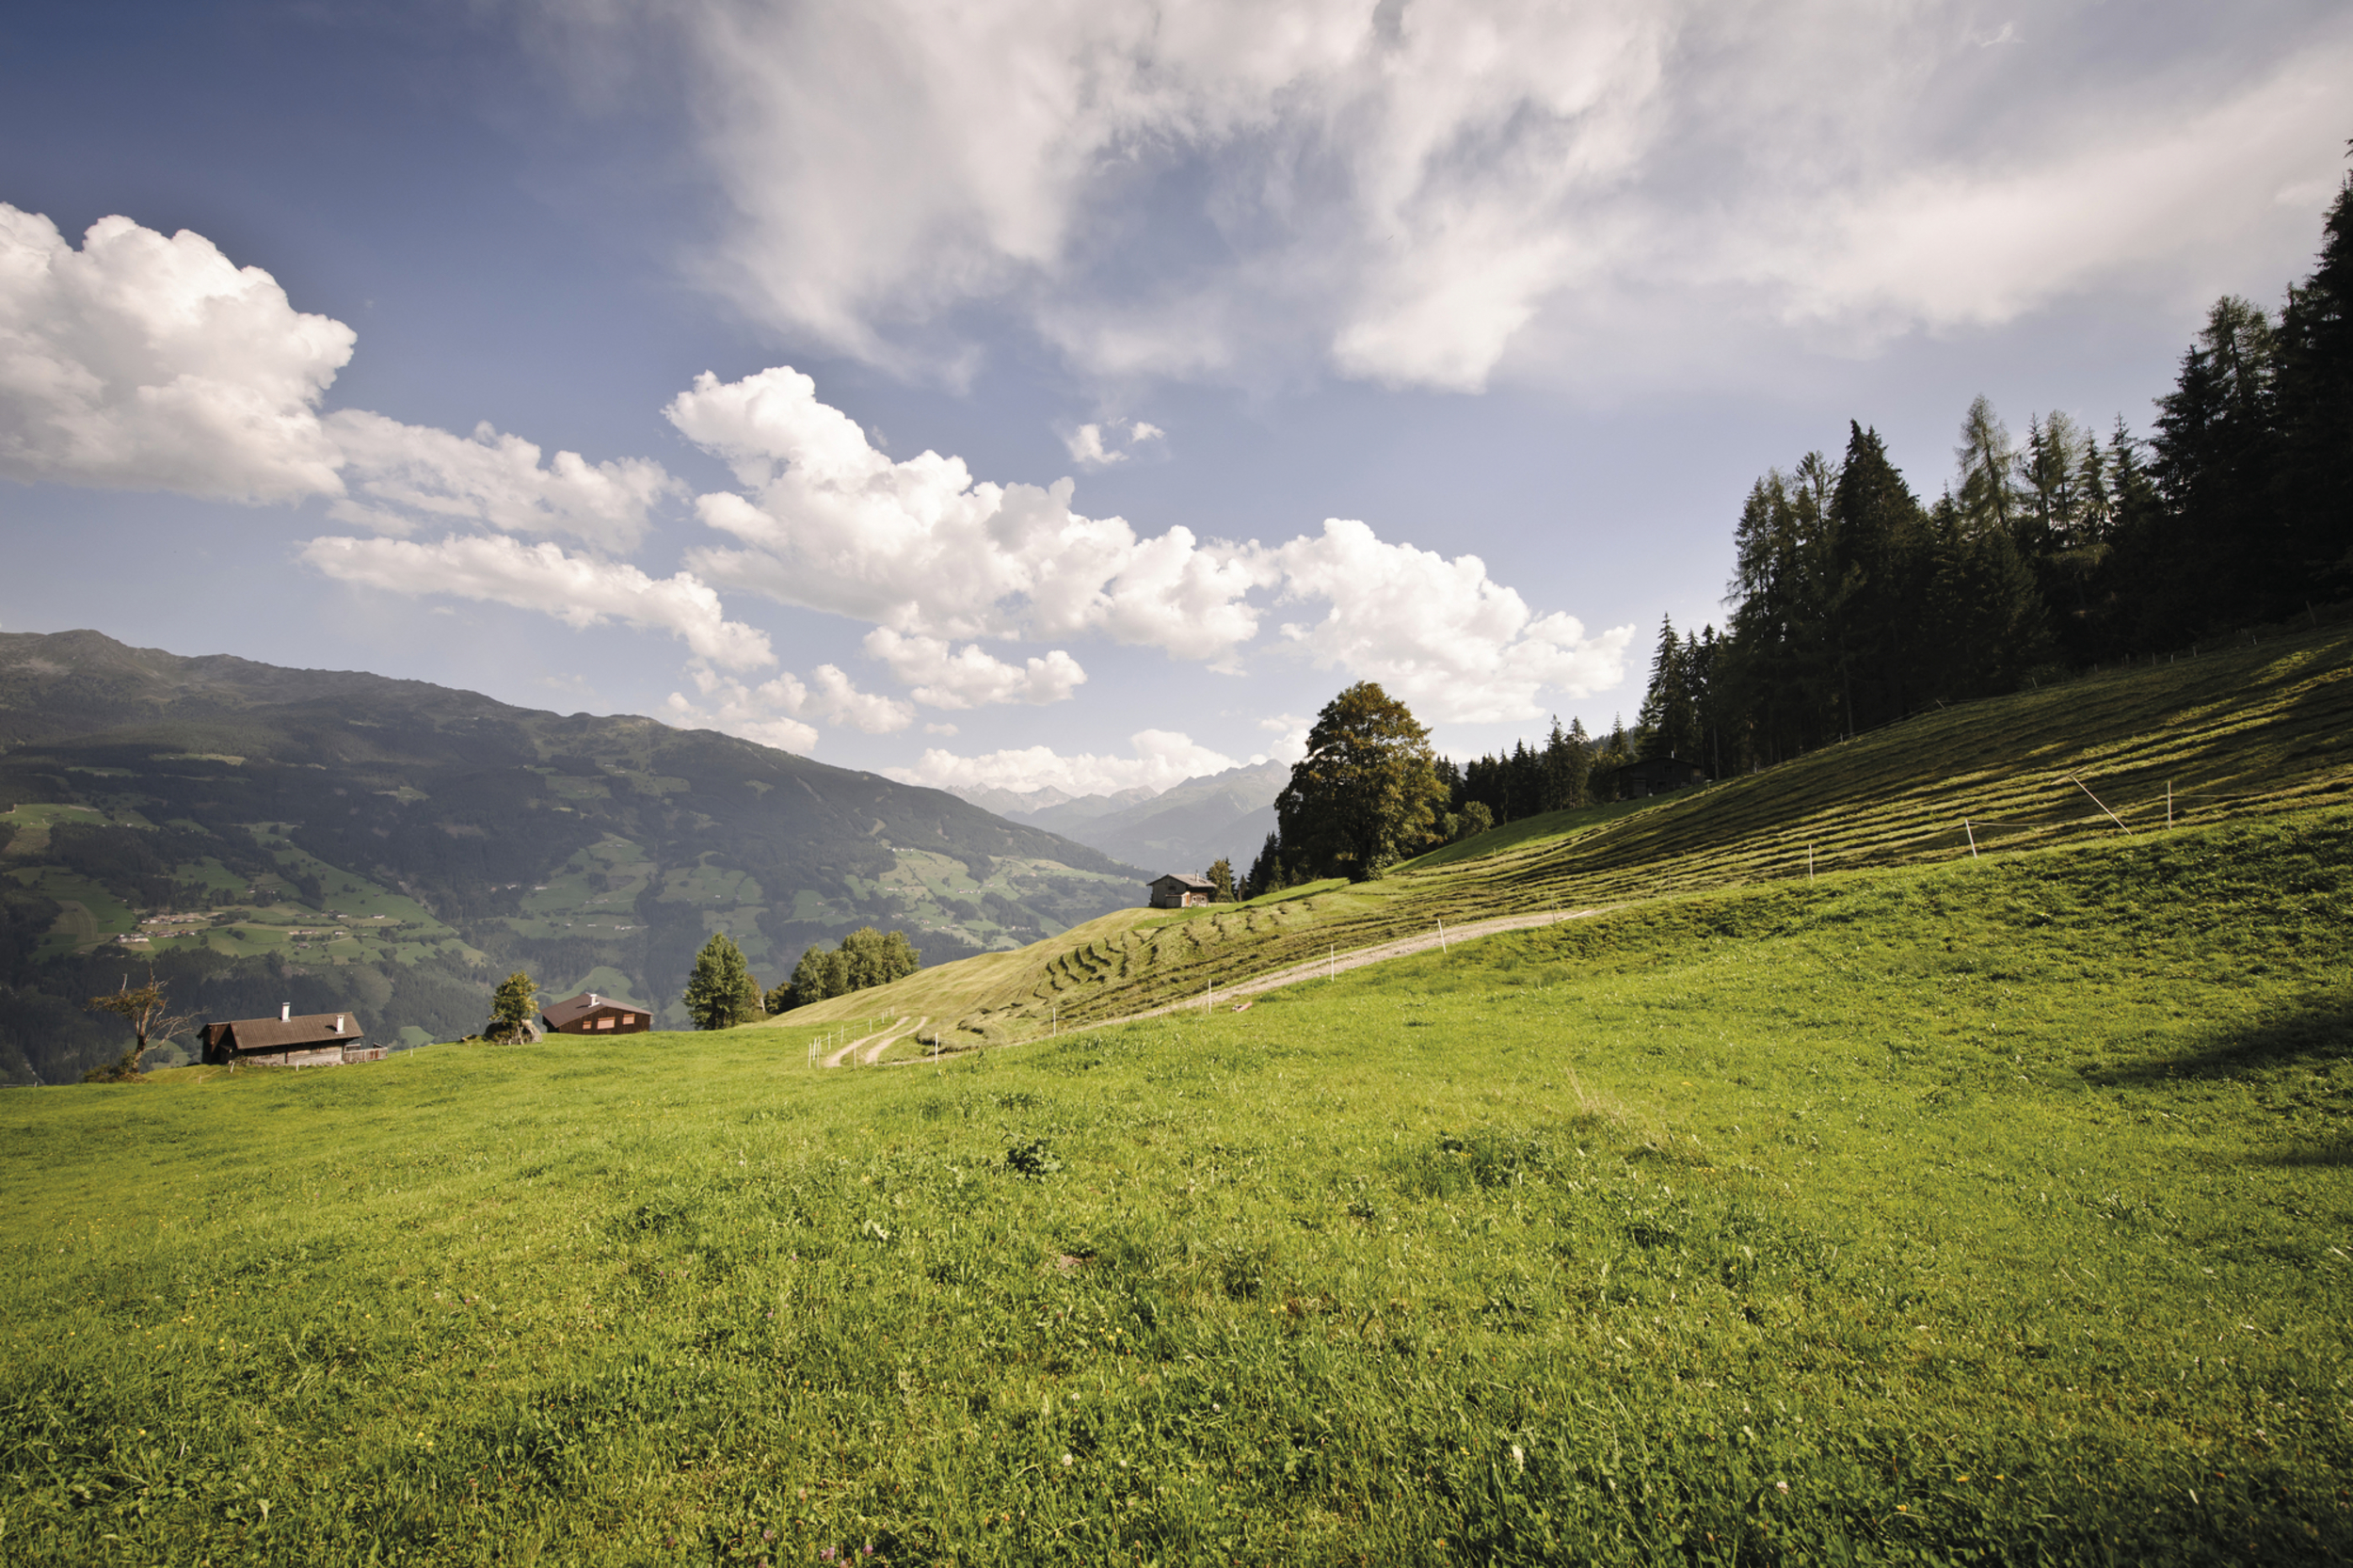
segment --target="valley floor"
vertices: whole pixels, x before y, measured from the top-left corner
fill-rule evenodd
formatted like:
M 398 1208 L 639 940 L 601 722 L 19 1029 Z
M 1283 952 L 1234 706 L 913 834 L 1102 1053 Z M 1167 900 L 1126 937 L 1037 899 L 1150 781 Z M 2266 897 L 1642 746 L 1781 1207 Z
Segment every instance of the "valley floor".
M 367 1067 L 8 1095 L 0 1106 L 0 1557 L 18 1563 L 816 1562 L 828 1551 L 895 1562 L 2343 1562 L 2353 1549 L 2353 811 L 2335 807 L 2156 837 L 1656 900 L 1269 991 L 1248 1012 L 1187 1012 L 893 1073 L 812 1068 L 817 1024 L 509 1048 L 434 1048 Z

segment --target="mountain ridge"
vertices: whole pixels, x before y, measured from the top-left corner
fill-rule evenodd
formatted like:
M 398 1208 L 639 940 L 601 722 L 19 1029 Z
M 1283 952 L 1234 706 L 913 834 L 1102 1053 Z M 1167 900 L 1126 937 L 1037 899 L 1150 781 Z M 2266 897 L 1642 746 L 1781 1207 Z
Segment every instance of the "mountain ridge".
M 669 1016 L 694 953 L 714 930 L 735 937 L 765 984 L 783 979 L 803 948 L 869 923 L 905 929 L 930 962 L 1016 946 L 1143 899 L 1139 871 L 1076 840 L 997 817 L 949 793 L 641 716 L 565 714 L 507 705 L 476 692 L 354 671 L 294 670 L 224 655 L 183 656 L 80 632 L 0 635 L 0 985 L 49 999 L 0 1024 L 0 1073 L 55 1077 L 80 1048 L 44 1052 L 36 1035 L 94 1039 L 69 1004 L 112 984 L 126 948 L 201 989 L 204 1016 L 257 1016 L 289 999 L 356 1007 L 376 1033 L 443 1038 L 479 1027 L 490 982 L 518 966 L 557 990 L 600 976 L 602 989 L 643 997 Z M 207 923 L 168 934 L 137 922 L 159 910 L 204 913 Z

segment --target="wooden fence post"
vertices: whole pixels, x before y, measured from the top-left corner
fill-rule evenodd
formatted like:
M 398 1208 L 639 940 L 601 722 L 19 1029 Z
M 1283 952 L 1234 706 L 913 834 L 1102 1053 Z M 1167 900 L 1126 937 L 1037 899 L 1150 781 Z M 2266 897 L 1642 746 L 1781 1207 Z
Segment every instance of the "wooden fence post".
M 1964 819 L 1964 829 L 1969 840 L 1969 845 L 1973 859 L 1978 858 L 1978 853 L 1974 841 L 1974 833 L 1968 819 Z

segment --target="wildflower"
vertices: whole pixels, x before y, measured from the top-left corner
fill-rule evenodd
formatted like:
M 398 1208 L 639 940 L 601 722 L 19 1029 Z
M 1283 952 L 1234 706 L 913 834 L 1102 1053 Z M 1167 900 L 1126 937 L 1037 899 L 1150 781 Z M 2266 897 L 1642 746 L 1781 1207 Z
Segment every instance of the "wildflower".
M 1785 1480 L 1775 1482 L 1777 1492 L 1785 1495 L 1789 1490 L 1788 1483 Z
M 1061 1464 L 1065 1467 L 1070 1466 L 1073 1463 L 1073 1456 L 1067 1452 L 1064 1452 L 1061 1457 Z

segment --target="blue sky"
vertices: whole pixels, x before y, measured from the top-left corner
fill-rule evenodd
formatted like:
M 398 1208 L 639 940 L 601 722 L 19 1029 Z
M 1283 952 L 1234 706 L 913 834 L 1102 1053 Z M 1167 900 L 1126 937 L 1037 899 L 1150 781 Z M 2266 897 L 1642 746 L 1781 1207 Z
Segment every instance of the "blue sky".
M 2142 427 L 2210 300 L 2228 290 L 2270 305 L 2306 267 L 2343 167 L 2353 21 L 2340 5 L 1530 4 L 99 4 L 0 19 L 0 628 L 94 628 L 144 646 L 435 680 L 558 711 L 651 712 L 929 783 L 1091 789 L 1150 785 L 1288 749 L 1321 702 L 1356 678 L 1403 694 L 1458 756 L 1634 708 L 1657 619 L 1720 620 L 1732 520 L 1753 477 L 1873 424 L 1925 497 L 1942 488 L 1961 412 L 1981 392 L 2021 430 L 2037 410 Z

